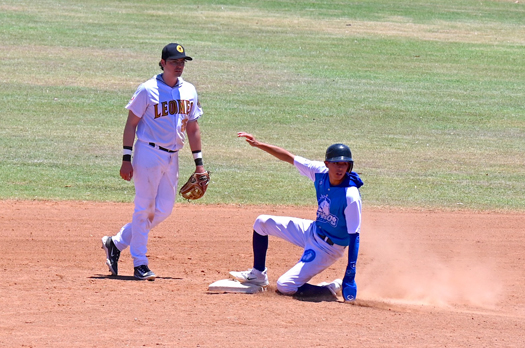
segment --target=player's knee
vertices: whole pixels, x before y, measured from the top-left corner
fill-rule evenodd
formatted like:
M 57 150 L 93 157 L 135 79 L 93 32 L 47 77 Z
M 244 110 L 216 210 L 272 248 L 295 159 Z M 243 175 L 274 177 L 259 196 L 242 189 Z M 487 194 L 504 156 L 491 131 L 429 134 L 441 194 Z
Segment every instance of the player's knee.
M 151 223 L 152 227 L 154 227 L 161 223 L 163 221 L 168 218 L 171 212 L 155 212 L 155 213 L 151 215 Z
M 145 215 L 146 216 L 155 211 L 155 202 L 151 197 L 143 196 L 137 194 L 134 199 L 135 211 L 134 213 L 137 214 Z
M 277 289 L 281 294 L 288 295 L 294 295 L 297 291 L 299 287 L 299 286 L 288 279 L 286 279 L 282 277 L 280 277 L 277 282 L 276 285 L 277 285 Z
M 260 235 L 265 236 L 269 234 L 267 232 L 268 228 L 267 228 L 269 221 L 273 220 L 272 219 L 272 216 L 268 215 L 259 215 L 256 219 L 253 226 L 254 231 Z

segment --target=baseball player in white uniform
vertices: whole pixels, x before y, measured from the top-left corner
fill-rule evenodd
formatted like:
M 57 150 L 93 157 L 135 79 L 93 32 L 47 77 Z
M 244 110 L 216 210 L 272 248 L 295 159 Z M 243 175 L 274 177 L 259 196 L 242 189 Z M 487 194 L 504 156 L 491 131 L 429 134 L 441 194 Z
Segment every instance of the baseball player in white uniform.
M 253 268 L 239 272 L 229 272 L 233 277 L 242 282 L 265 286 L 269 284 L 266 265 L 266 255 L 268 247 L 268 236 L 276 236 L 304 248 L 301 259 L 288 271 L 277 280 L 277 289 L 280 293 L 300 299 L 336 299 L 341 290 L 345 301 L 352 301 L 356 299 L 357 289 L 355 281 L 356 263 L 358 254 L 362 204 L 359 189 L 363 184 L 357 173 L 353 172 L 353 159 L 349 147 L 343 144 L 333 144 L 327 149 L 324 162 L 309 160 L 293 154 L 282 148 L 257 141 L 251 134 L 240 132 L 238 137 L 245 137 L 249 144 L 295 166 L 300 173 L 314 182 L 318 202 L 317 217 L 315 221 L 300 218 L 264 215 L 257 217 L 253 227 L 253 245 L 254 261 Z M 343 280 L 337 279 L 333 282 L 314 285 L 308 283 L 312 278 L 327 268 L 343 256 L 346 248 L 348 248 L 348 263 Z
M 106 236 L 102 238 L 102 245 L 106 253 L 106 263 L 112 275 L 118 275 L 118 263 L 120 252 L 129 246 L 133 261 L 135 278 L 145 280 L 154 280 L 156 276 L 149 268 L 146 254 L 149 231 L 168 217 L 171 213 L 175 202 L 179 168 L 178 163 L 178 152 L 183 146 L 187 135 L 196 165 L 195 173 L 205 173 L 201 149 L 201 137 L 198 119 L 203 114 L 195 87 L 181 78 L 186 62 L 193 60 L 186 53 L 182 45 L 175 43 L 170 43 L 163 48 L 159 65 L 163 72 L 153 77 L 140 85 L 126 107 L 129 111 L 123 135 L 123 159 L 120 171 L 121 178 L 128 181 L 133 179 L 135 187 L 134 211 L 131 222 L 125 224 L 115 236 Z

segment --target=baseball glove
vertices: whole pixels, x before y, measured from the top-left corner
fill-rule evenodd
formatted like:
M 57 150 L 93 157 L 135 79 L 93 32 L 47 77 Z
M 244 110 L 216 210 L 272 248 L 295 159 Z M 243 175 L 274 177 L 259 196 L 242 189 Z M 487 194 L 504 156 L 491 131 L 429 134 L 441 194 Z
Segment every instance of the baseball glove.
M 210 180 L 210 174 L 207 170 L 203 173 L 193 173 L 185 184 L 181 188 L 179 192 L 185 199 L 191 200 L 195 200 L 201 198 L 205 193 L 207 189 L 208 184 Z

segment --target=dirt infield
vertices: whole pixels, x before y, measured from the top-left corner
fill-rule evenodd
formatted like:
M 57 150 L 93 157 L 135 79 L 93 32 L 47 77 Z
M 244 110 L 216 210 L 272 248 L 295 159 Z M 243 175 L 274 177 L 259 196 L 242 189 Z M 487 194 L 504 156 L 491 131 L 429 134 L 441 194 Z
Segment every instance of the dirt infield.
M 211 282 L 228 277 L 228 271 L 251 267 L 251 238 L 252 224 L 256 216 L 263 213 L 313 218 L 315 209 L 280 207 L 177 205 L 171 217 L 150 233 L 149 247 L 150 267 L 159 277 L 155 282 L 133 281 L 130 251 L 122 252 L 119 266 L 121 277 L 109 277 L 100 240 L 102 236 L 113 234 L 130 219 L 133 208 L 131 204 L 62 202 L 0 201 L 1 267 L 3 279 L 0 285 L 0 347 L 393 347 L 525 347 L 525 214 L 467 213 L 365 209 L 357 274 L 358 300 L 354 305 L 341 302 L 303 302 L 275 293 L 275 280 L 299 259 L 302 249 L 270 237 L 268 264 L 271 285 L 266 292 L 250 295 L 209 293 L 206 288 Z M 343 275 L 347 260 L 342 260 L 316 278 L 314 282 L 330 281 Z

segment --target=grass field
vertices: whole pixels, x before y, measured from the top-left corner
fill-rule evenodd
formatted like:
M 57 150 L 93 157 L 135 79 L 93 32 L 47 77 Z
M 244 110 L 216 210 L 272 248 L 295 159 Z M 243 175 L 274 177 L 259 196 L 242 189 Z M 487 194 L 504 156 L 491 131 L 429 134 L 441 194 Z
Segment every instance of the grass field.
M 0 0 L 0 199 L 132 201 L 133 185 L 119 178 L 122 132 L 127 113 L 124 107 L 140 82 L 158 73 L 161 47 L 170 42 L 181 42 L 194 60 L 186 65 L 184 78 L 196 85 L 205 114 L 201 121 L 205 164 L 212 173 L 211 189 L 199 203 L 315 205 L 312 184 L 293 169 L 236 138 L 236 131 L 252 132 L 261 139 L 311 159 L 322 159 L 327 145 L 341 141 L 353 148 L 356 169 L 366 183 L 361 190 L 365 205 L 480 210 L 525 210 L 525 3 L 512 1 L 385 1 L 179 1 L 49 0 L 37 1 Z M 188 145 L 181 153 L 181 183 L 194 170 Z

